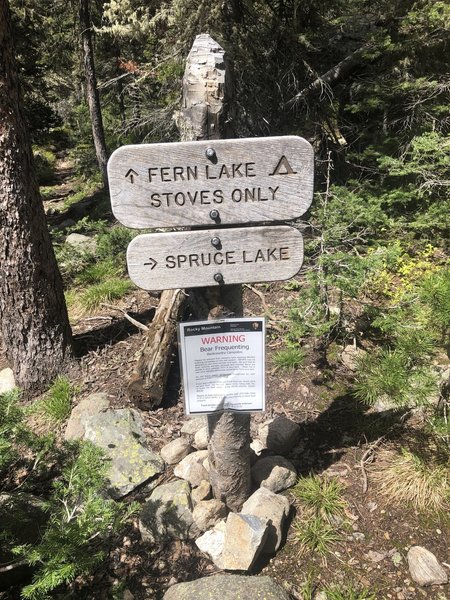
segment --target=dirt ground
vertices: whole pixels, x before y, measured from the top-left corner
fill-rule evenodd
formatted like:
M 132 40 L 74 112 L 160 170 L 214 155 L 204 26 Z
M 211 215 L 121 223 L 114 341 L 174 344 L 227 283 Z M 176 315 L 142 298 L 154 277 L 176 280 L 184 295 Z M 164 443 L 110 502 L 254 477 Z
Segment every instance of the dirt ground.
M 449 521 L 434 514 L 422 514 L 382 497 L 371 477 L 371 470 L 380 449 L 398 446 L 421 423 L 418 416 L 372 412 L 354 400 L 349 393 L 351 374 L 340 361 L 339 347 L 327 361 L 318 348 L 311 348 L 304 366 L 294 371 L 280 371 L 274 367 L 273 354 L 282 344 L 279 327 L 285 318 L 295 292 L 287 290 L 284 284 L 244 286 L 244 316 L 264 316 L 265 310 L 255 289 L 262 293 L 271 315 L 268 321 L 266 379 L 267 397 L 267 412 L 252 416 L 252 430 L 265 419 L 278 415 L 285 415 L 301 425 L 301 440 L 289 457 L 296 466 L 300 476 L 315 473 L 337 478 L 344 486 L 349 526 L 326 559 L 300 551 L 291 527 L 281 551 L 257 565 L 256 573 L 269 574 L 298 598 L 304 581 L 309 577 L 319 591 L 326 584 L 349 583 L 377 591 L 377 597 L 398 600 L 425 598 L 444 600 L 449 597 L 448 585 L 422 589 L 411 580 L 406 560 L 407 551 L 411 545 L 423 545 L 445 563 L 449 560 Z M 141 543 L 136 521 L 111 549 L 106 568 L 101 569 L 88 581 L 78 581 L 74 590 L 74 598 L 103 598 L 109 586 L 124 582 L 136 599 L 160 598 L 170 584 L 217 573 L 217 568 L 199 552 L 194 543 L 175 542 L 157 548 Z M 102 310 L 100 314 L 80 319 L 73 327 L 77 352 L 77 366 L 71 374 L 72 382 L 80 388 L 76 401 L 93 392 L 107 392 L 116 407 L 131 406 L 125 389 L 146 335 L 125 319 L 120 311 Z M 184 420 L 184 414 L 176 349 L 163 406 L 153 410 L 140 407 L 146 421 L 149 444 L 156 450 L 178 435 Z M 150 323 L 158 299 L 144 292 L 137 290 L 117 305 L 143 324 Z M 133 493 L 129 499 L 144 501 L 146 494 L 143 490 Z M 173 472 L 168 468 L 163 480 L 170 480 Z M 4 352 L 0 361 L 0 368 L 5 367 Z M 367 492 L 363 488 L 367 477 Z

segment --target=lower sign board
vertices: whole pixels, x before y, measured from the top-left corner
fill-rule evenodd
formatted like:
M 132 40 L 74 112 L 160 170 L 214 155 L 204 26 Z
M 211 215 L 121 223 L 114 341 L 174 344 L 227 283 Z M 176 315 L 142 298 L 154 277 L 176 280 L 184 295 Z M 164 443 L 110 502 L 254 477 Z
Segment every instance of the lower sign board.
M 226 410 L 241 412 L 259 412 L 265 409 L 264 382 L 264 346 L 265 334 L 264 319 L 260 317 L 230 319 L 183 323 L 179 324 L 179 338 L 186 414 L 211 413 Z
M 302 215 L 310 206 L 313 195 L 313 150 L 311 144 L 297 135 L 275 137 L 132 145 L 120 147 L 111 156 L 108 163 L 108 175 L 112 207 L 115 217 L 125 226 L 138 229 L 187 226 L 217 226 L 242 223 L 256 223 L 291 220 Z
M 127 250 L 127 261 L 129 276 L 138 287 L 148 290 L 156 290 L 201 287 L 249 282 L 285 280 L 294 276 L 299 270 L 303 261 L 303 237 L 297 229 L 287 226 L 265 226 L 259 227 L 219 229 L 179 232 L 145 234 L 134 237 Z

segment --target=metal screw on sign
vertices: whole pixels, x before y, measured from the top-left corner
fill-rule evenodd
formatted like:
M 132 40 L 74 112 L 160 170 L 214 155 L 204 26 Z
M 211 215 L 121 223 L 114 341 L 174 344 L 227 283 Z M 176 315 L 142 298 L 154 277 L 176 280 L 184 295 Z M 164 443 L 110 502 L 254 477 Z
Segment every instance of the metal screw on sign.
M 218 210 L 214 209 L 210 211 L 209 215 L 212 220 L 217 220 L 220 218 L 220 214 Z
M 221 241 L 219 237 L 214 237 L 211 239 L 211 243 L 214 247 L 219 248 L 221 245 Z
M 210 147 L 206 149 L 205 154 L 208 159 L 212 160 L 216 157 L 216 153 L 214 149 Z
M 224 279 L 222 274 L 221 273 L 217 273 L 214 275 L 214 279 L 218 284 L 223 283 Z

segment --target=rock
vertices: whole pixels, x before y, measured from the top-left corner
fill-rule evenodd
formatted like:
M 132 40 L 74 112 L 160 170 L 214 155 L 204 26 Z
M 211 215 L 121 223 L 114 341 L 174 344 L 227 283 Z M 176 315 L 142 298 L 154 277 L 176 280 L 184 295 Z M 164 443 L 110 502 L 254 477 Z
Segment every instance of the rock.
M 200 450 L 206 449 L 208 446 L 208 431 L 207 427 L 202 427 L 202 428 L 198 430 L 195 434 L 194 439 L 194 444 L 197 449 Z
M 290 461 L 281 456 L 270 456 L 259 459 L 253 466 L 251 472 L 254 482 L 261 486 L 267 488 L 273 492 L 278 492 L 287 489 L 295 484 L 297 480 L 297 471 Z
M 228 600 L 236 600 L 243 597 L 247 600 L 255 600 L 259 599 L 270 600 L 289 600 L 288 594 L 280 587 L 276 584 L 272 578 L 265 576 L 256 576 L 252 577 L 237 575 L 225 575 L 221 574 L 195 580 L 191 582 L 177 584 L 171 587 L 164 595 L 163 600 L 209 600 L 213 599 Z
M 196 416 L 191 418 L 185 422 L 181 429 L 181 433 L 191 435 L 195 435 L 196 432 L 207 425 L 207 416 Z
M 407 559 L 410 573 L 413 580 L 420 585 L 424 586 L 446 584 L 448 581 L 448 575 L 446 571 L 431 552 L 420 546 L 412 546 L 408 552 Z
M 391 411 L 399 411 L 399 406 L 386 395 L 382 396 L 377 398 L 375 402 L 371 407 L 371 412 L 380 413 Z
M 365 534 L 361 532 L 353 532 L 351 535 L 351 537 L 354 541 L 359 542 L 363 542 L 365 539 Z
M 11 391 L 16 387 L 13 372 L 11 368 L 5 368 L 0 371 L 0 395 Z
M 200 535 L 200 531 L 194 522 L 192 514 L 192 507 L 190 497 L 190 487 L 187 482 L 178 480 L 157 487 L 152 493 L 149 499 L 142 508 L 139 519 L 139 528 L 143 540 L 153 543 L 170 539 L 191 539 Z
M 110 404 L 108 399 L 108 395 L 104 393 L 94 393 L 80 401 L 78 405 L 74 407 L 68 420 L 64 436 L 66 440 L 77 439 L 83 439 L 85 432 L 85 426 L 87 419 L 109 408 Z
M 192 490 L 191 494 L 191 498 L 194 506 L 198 503 L 210 499 L 212 490 L 209 481 L 203 480 L 198 487 Z
M 207 450 L 199 450 L 201 451 L 194 452 L 186 456 L 174 469 L 174 475 L 179 478 L 188 481 L 192 486 L 197 487 L 204 480 L 208 480 L 208 474 L 203 465 L 203 461 L 207 458 L 208 452 Z
M 226 524 L 225 520 L 221 520 L 211 529 L 198 538 L 195 543 L 199 549 L 210 557 L 215 564 L 217 564 L 223 551 L 225 535 Z
M 300 429 L 298 425 L 289 419 L 283 416 L 279 416 L 262 424 L 259 430 L 259 438 L 264 447 L 282 455 L 288 454 L 297 443 L 300 435 Z
M 353 345 L 348 345 L 344 347 L 340 356 L 341 361 L 345 367 L 351 371 L 355 371 L 357 367 L 358 362 L 366 353 L 363 349 L 357 348 Z
M 261 552 L 267 538 L 268 532 L 268 521 L 252 515 L 229 513 L 226 523 L 224 545 L 222 554 L 216 564 L 225 570 L 238 570 L 246 571 L 250 570 Z
M 378 552 L 375 550 L 369 550 L 369 551 L 366 555 L 369 560 L 375 563 L 378 563 L 385 559 L 388 554 L 387 552 Z
M 70 245 L 74 246 L 77 250 L 87 251 L 95 253 L 97 245 L 95 238 L 81 234 L 77 233 L 70 233 L 66 238 L 65 242 Z
M 250 444 L 250 447 L 253 452 L 252 459 L 257 460 L 257 459 L 263 452 L 266 449 L 263 443 L 258 439 L 254 439 Z
M 10 551 L 10 546 L 24 544 L 35 544 L 40 540 L 42 532 L 50 516 L 45 511 L 44 503 L 40 498 L 24 492 L 16 492 L 12 494 L 8 493 L 0 494 L 0 531 L 5 537 L 0 545 L 0 565 L 6 565 L 11 562 L 9 569 L 2 569 L 0 580 L 0 591 L 4 590 L 13 585 L 21 584 L 30 577 L 32 571 L 28 565 L 12 562 L 18 558 Z M 13 539 L 14 543 L 8 543 L 8 538 Z
M 136 410 L 130 409 L 110 409 L 88 418 L 85 423 L 85 439 L 89 440 L 103 449 L 111 462 L 109 473 L 110 487 L 107 492 L 114 498 L 119 498 L 129 493 L 135 488 L 150 479 L 164 470 L 164 463 L 160 456 L 148 449 L 145 443 L 145 437 L 142 418 Z
M 251 515 L 268 520 L 268 533 L 266 542 L 262 552 L 269 554 L 273 553 L 279 549 L 282 540 L 283 532 L 283 524 L 290 511 L 290 505 L 289 500 L 285 497 L 274 493 L 267 488 L 262 487 L 255 491 L 243 505 L 241 512 L 243 514 Z
M 199 501 L 194 508 L 192 513 L 194 521 L 201 531 L 205 531 L 211 528 L 219 521 L 223 519 L 227 516 L 227 509 L 224 503 L 216 499 Z
M 186 457 L 192 450 L 191 444 L 185 438 L 177 438 L 164 446 L 160 451 L 161 456 L 166 463 L 170 465 L 179 463 L 182 459 Z

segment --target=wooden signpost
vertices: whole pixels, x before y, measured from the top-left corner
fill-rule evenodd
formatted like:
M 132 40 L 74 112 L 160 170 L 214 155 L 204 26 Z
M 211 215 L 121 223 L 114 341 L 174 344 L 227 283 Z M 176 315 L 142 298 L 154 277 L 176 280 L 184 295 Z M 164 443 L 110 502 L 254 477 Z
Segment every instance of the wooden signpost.
M 286 226 L 259 227 L 199 230 L 199 231 L 144 234 L 133 239 L 128 248 L 127 257 L 129 276 L 138 287 L 149 290 L 157 290 L 225 285 L 248 282 L 283 280 L 291 278 L 299 271 L 303 258 L 303 241 L 300 232 L 294 228 Z
M 113 153 L 108 164 L 108 172 L 113 213 L 119 221 L 128 227 L 137 229 L 163 227 L 225 225 L 292 220 L 305 213 L 311 203 L 313 187 L 313 153 L 311 145 L 305 139 L 295 136 L 278 137 L 135 145 L 121 147 Z
M 183 84 L 183 108 L 178 115 L 177 124 L 185 141 L 179 143 L 124 146 L 115 151 L 107 165 L 113 213 L 127 227 L 141 229 L 191 226 L 196 230 L 146 234 L 135 237 L 128 249 L 127 260 L 130 277 L 140 287 L 151 290 L 164 290 L 139 365 L 147 361 L 150 366 L 129 385 L 152 393 L 160 402 L 167 369 L 162 363 L 160 348 L 169 348 L 175 320 L 180 307 L 179 288 L 190 288 L 188 295 L 193 314 L 198 319 L 242 318 L 242 283 L 288 279 L 299 271 L 303 258 L 303 243 L 300 231 L 285 225 L 248 227 L 248 225 L 291 220 L 304 214 L 311 204 L 313 193 L 313 149 L 307 141 L 297 136 L 220 140 L 228 135 L 229 123 L 230 89 L 223 49 L 206 34 L 197 36 L 187 60 Z M 215 497 L 224 501 L 231 510 L 239 511 L 250 492 L 250 414 L 222 410 L 208 414 L 210 479 Z M 156 359 L 149 357 L 153 350 Z

